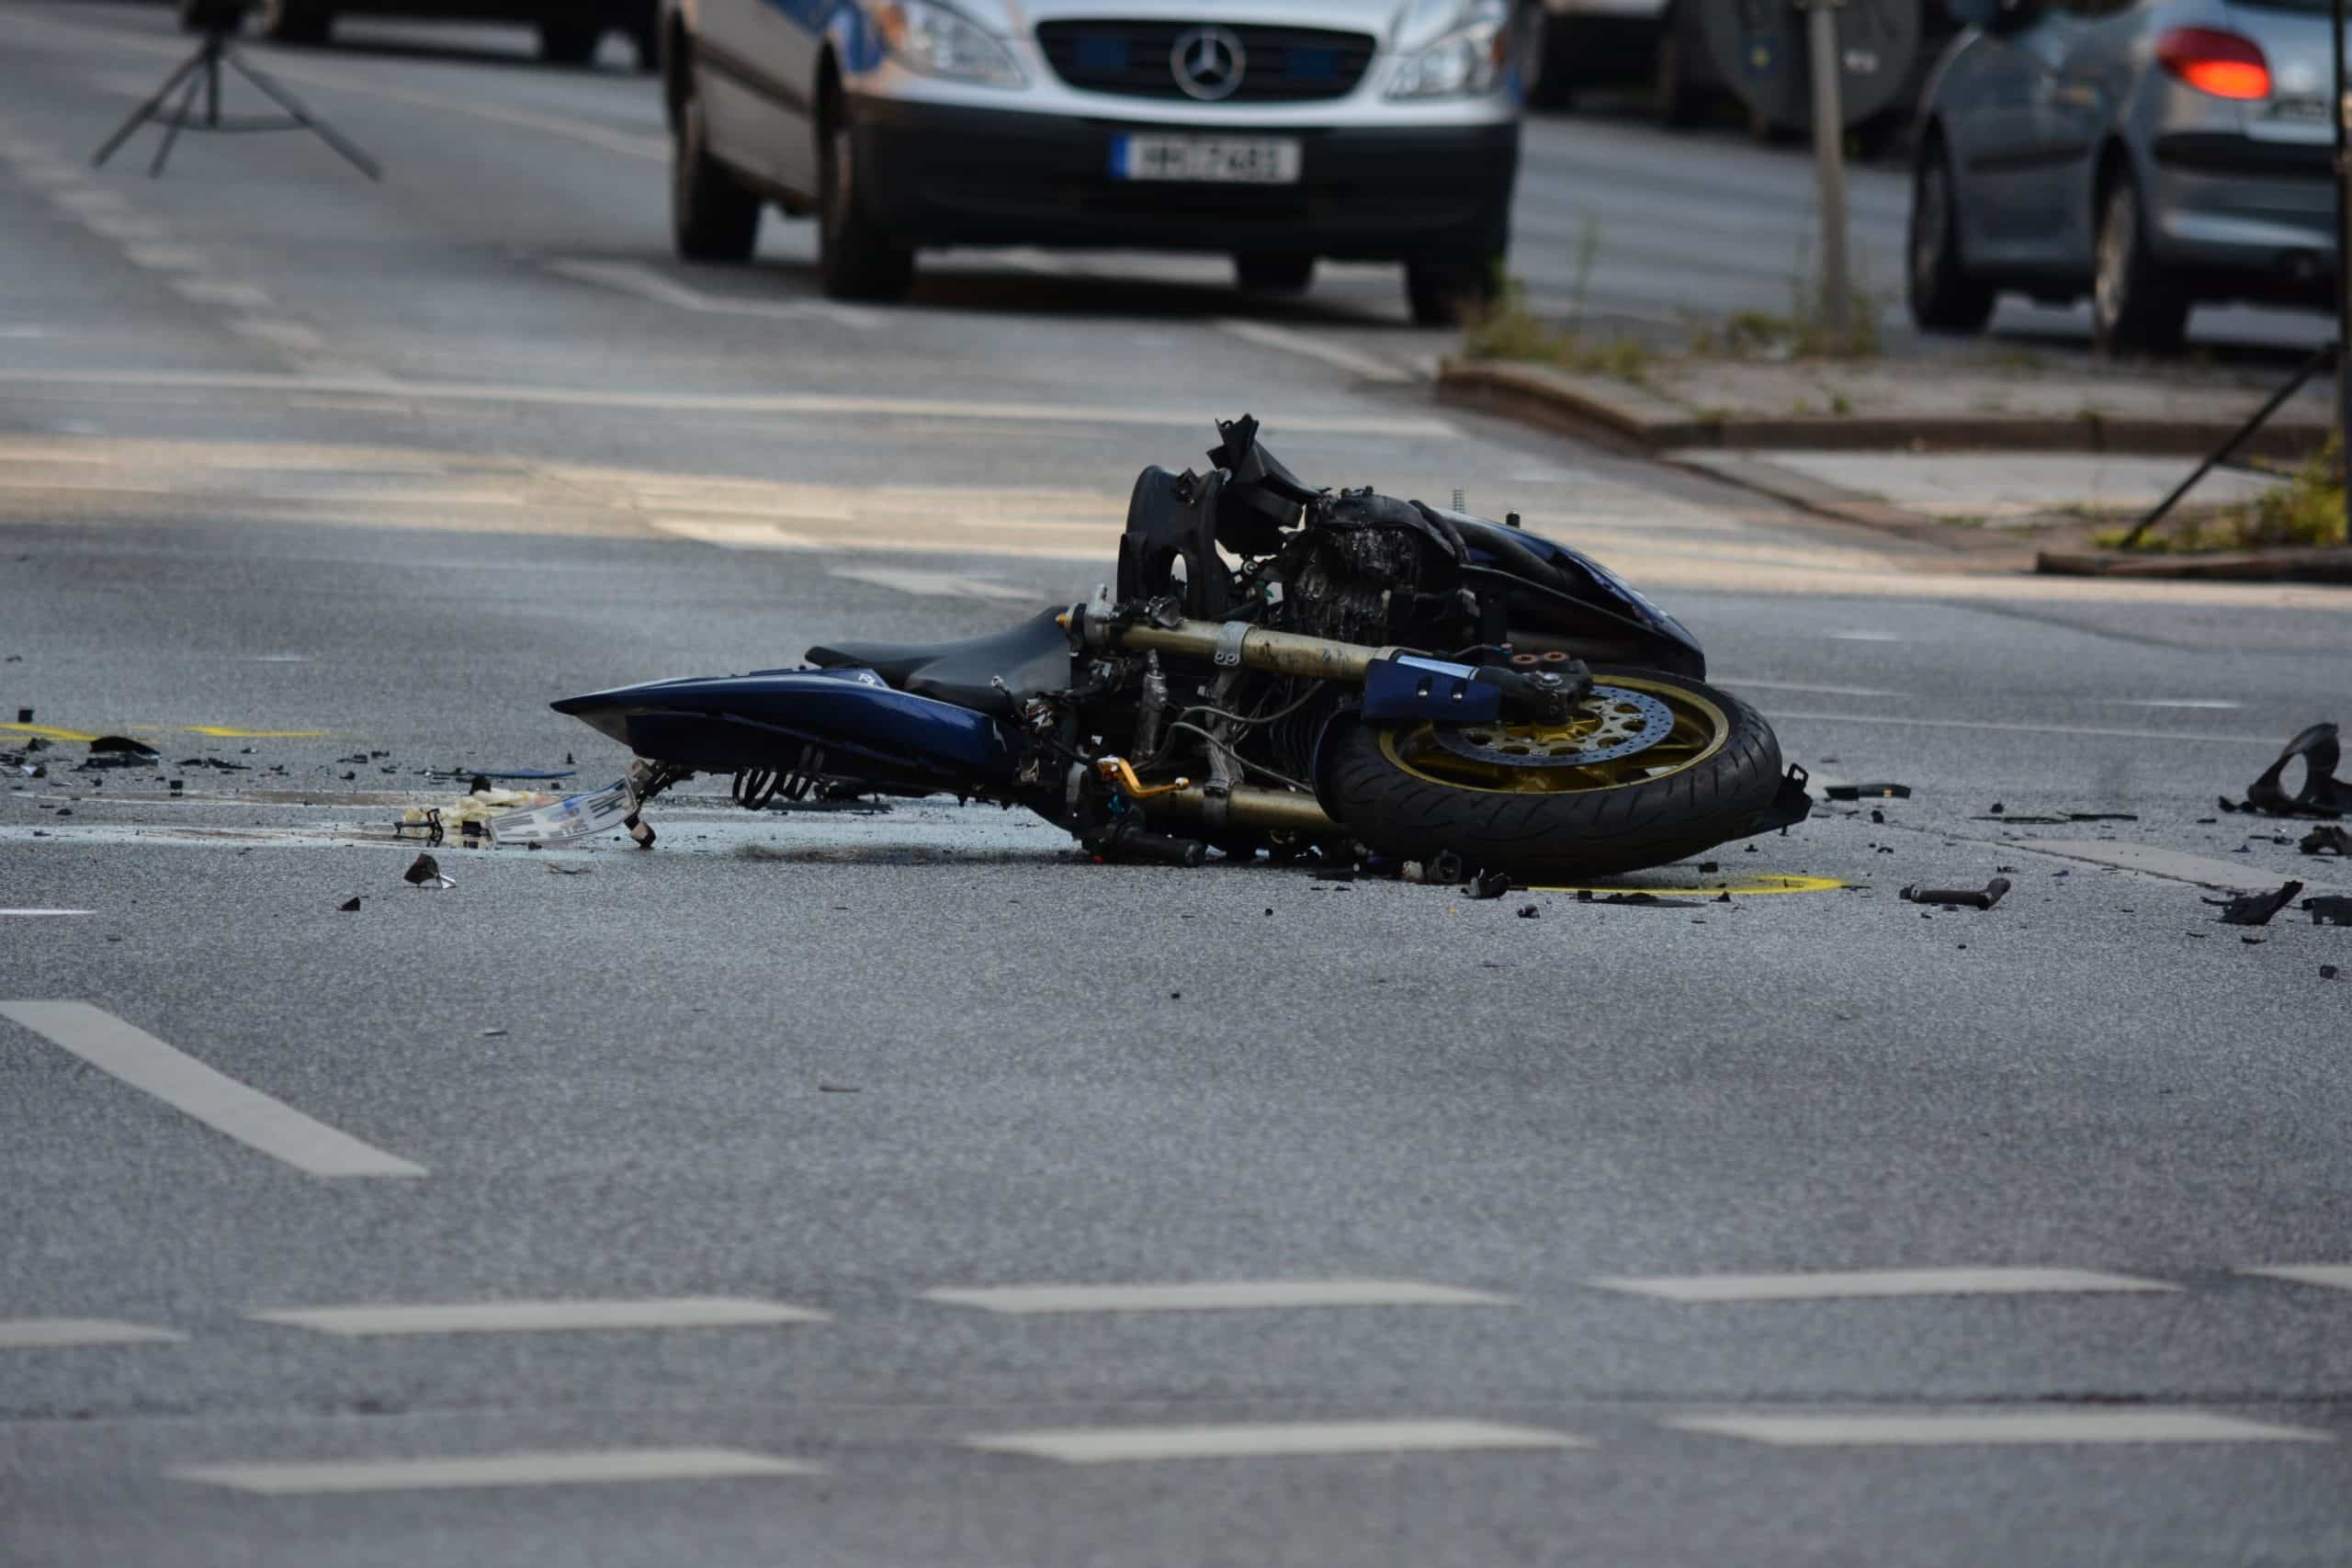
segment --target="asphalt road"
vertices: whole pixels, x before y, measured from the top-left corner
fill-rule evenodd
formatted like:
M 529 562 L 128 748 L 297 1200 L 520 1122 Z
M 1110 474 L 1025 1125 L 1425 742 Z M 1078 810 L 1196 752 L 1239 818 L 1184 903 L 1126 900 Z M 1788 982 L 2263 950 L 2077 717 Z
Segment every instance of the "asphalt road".
M 2346 715 L 2346 598 L 2325 591 L 2012 581 L 1928 547 L 1802 519 L 1702 480 L 1435 407 L 1414 369 L 1443 339 L 1404 328 L 1393 277 L 1347 268 L 1303 304 L 1238 300 L 1198 261 L 941 257 L 908 310 L 842 311 L 815 295 L 806 231 L 777 223 L 750 270 L 686 270 L 666 258 L 659 128 L 642 79 L 519 65 L 503 38 L 385 28 L 380 48 L 256 55 L 388 164 L 379 187 L 300 138 L 191 139 L 161 181 L 83 156 L 184 47 L 149 6 L 0 5 L 0 748 L 53 736 L 0 800 L 0 1553 L 13 1564 L 520 1564 L 2335 1563 L 2352 1554 L 2352 933 L 2290 913 L 2259 932 L 2216 924 L 2208 883 L 2352 891 L 2352 871 L 2218 809 L 2302 723 Z M 1303 474 L 1519 510 L 1664 596 L 1816 774 L 1911 785 L 1653 882 L 1707 900 L 1640 908 L 1227 869 L 1095 868 L 1040 825 L 954 806 L 751 817 L 692 789 L 657 811 L 663 848 L 446 853 L 452 889 L 412 891 L 388 826 L 404 804 L 453 797 L 425 769 L 571 766 L 601 784 L 626 760 L 545 701 L 618 681 L 786 662 L 818 638 L 976 632 L 1099 581 L 1133 471 L 1196 460 L 1212 416 L 1249 407 Z M 1903 905 L 1902 885 L 1977 883 L 2007 866 L 2017 891 L 1985 915 Z M 159 767 L 82 774 L 76 736 L 128 730 L 162 749 Z

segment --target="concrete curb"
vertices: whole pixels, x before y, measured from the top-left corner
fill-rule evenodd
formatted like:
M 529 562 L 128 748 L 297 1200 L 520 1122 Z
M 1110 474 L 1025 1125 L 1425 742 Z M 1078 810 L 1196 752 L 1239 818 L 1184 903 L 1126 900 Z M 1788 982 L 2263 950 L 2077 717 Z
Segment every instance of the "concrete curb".
M 2215 553 L 2183 557 L 2129 555 L 2114 552 L 2039 552 L 2034 570 L 2041 575 L 2150 579 L 2285 581 L 2352 585 L 2352 547 L 2335 547 Z
M 1883 414 L 1696 417 L 1680 405 L 1632 384 L 1519 362 L 1446 360 L 1439 367 L 1435 389 L 1441 403 L 1480 409 L 1526 423 L 1620 446 L 1647 448 L 1715 446 L 1824 450 L 1900 450 L 1913 447 L 2201 457 L 2222 444 L 2237 428 L 2238 421 L 2085 414 L 2072 419 L 1998 414 Z M 2256 433 L 2240 450 L 2245 457 L 2292 461 L 2313 452 L 2331 432 L 2321 424 L 2278 419 Z

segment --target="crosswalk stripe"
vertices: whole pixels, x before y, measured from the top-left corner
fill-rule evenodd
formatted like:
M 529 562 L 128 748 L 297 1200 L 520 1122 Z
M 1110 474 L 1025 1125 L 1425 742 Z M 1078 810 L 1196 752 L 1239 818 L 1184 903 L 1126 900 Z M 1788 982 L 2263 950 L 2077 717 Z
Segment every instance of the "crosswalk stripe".
M 0 1320 L 0 1348 L 50 1348 L 122 1344 L 177 1342 L 187 1337 L 178 1331 L 119 1321 L 93 1319 L 53 1318 Z
M 2198 1410 L 2151 1409 L 2122 1411 L 1930 1412 L 1879 1415 L 1819 1414 L 1702 1416 L 1667 1418 L 1666 1426 L 1783 1447 L 1850 1446 L 1922 1446 L 2279 1441 L 2333 1441 L 2328 1433 L 2259 1423 Z
M 271 1310 L 249 1314 L 254 1320 L 343 1337 L 740 1326 L 829 1322 L 828 1314 L 767 1301 L 717 1296 L 637 1300 L 506 1301 L 467 1303 L 395 1304 Z
M 474 1456 L 311 1462 L 215 1464 L 175 1467 L 166 1472 L 170 1477 L 266 1495 L 288 1495 L 701 1480 L 728 1478 L 823 1475 L 820 1466 L 744 1450 L 713 1448 L 680 1448 L 565 1451 L 525 1451 Z
M 1371 1420 L 1363 1421 L 1171 1426 L 1150 1427 L 1046 1429 L 983 1435 L 964 1439 L 967 1448 L 1081 1464 L 1191 1459 L 1308 1456 L 1495 1450 L 1564 1450 L 1593 1447 L 1591 1440 L 1563 1432 L 1463 1420 Z
M 2352 1264 L 2267 1265 L 2245 1269 L 2239 1271 L 2250 1275 L 2267 1277 L 2336 1290 L 2352 1292 Z
M 1913 1269 L 1673 1277 L 1600 1277 L 1588 1282 L 1603 1289 L 1683 1303 L 1718 1303 L 1820 1300 L 1839 1298 L 2086 1292 L 2165 1292 L 2179 1289 L 2165 1282 L 2079 1269 L 2031 1268 L 1938 1268 Z
M 321 1122 L 205 1065 L 107 1011 L 82 1001 L 0 1001 L 0 1016 L 28 1029 L 98 1069 L 255 1149 L 311 1174 L 327 1177 L 422 1177 L 425 1170 Z
M 933 1290 L 925 1292 L 925 1300 L 1009 1314 L 1188 1311 L 1360 1306 L 1438 1305 L 1510 1305 L 1511 1298 L 1408 1280 L 1251 1280 L 1117 1285 L 1048 1285 Z

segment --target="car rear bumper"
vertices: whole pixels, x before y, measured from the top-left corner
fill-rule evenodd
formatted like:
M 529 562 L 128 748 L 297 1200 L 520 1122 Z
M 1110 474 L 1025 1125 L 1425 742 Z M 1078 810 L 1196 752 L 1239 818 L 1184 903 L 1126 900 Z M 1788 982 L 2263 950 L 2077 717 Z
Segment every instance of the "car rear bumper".
M 2260 141 L 2237 133 L 2175 132 L 2154 139 L 2150 219 L 2156 251 L 2167 265 L 2191 275 L 2199 295 L 2320 302 L 2328 299 L 2338 251 L 2332 148 L 2324 143 Z
M 1302 178 L 1290 186 L 1123 181 L 1112 175 L 1114 138 L 1138 133 L 1202 134 L 1199 126 L 1115 122 L 861 97 L 851 104 L 855 156 L 867 213 L 916 245 L 1007 244 L 1238 252 L 1290 252 L 1351 259 L 1456 259 L 1501 254 L 1508 243 L 1509 205 L 1519 152 L 1516 122 L 1463 126 L 1218 129 L 1216 135 L 1295 137 L 1302 144 Z

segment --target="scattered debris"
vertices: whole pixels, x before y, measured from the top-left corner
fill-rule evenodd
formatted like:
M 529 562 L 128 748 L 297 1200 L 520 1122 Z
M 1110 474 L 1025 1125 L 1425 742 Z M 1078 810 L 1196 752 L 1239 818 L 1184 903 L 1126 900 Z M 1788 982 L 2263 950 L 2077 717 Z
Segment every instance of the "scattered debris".
M 586 866 L 568 866 L 549 862 L 545 863 L 544 869 L 551 874 L 569 876 L 588 874 L 592 874 L 594 868 Z
M 473 788 L 486 787 L 491 780 L 550 781 L 575 776 L 576 770 L 515 769 L 494 770 L 480 769 L 426 769 L 425 776 L 435 779 L 466 779 Z M 368 756 L 345 761 L 368 761 Z
M 2070 812 L 2065 815 L 2068 820 L 2080 822 L 2096 821 L 2140 821 L 2139 814 L 2123 812 Z
M 508 1032 L 503 1028 L 484 1029 L 481 1032 L 482 1037 L 487 1038 L 504 1036 Z
M 2337 978 L 2339 973 L 2338 966 L 2332 964 L 2323 964 L 2319 966 L 2319 976 L 2324 980 L 2333 980 Z
M 1647 892 L 1615 893 L 1598 897 L 1589 890 L 1581 890 L 1576 895 L 1578 902 L 1652 908 L 1679 907 L 1690 908 L 1703 907 L 1704 901 L 1682 898 L 1665 897 Z
M 820 1093 L 853 1094 L 860 1092 L 858 1087 L 829 1084 L 820 1084 L 819 1089 Z
M 2352 784 L 2333 776 L 2340 761 L 2339 726 L 2330 721 L 2309 726 L 2290 740 L 2278 757 L 2248 789 L 2243 804 L 2222 797 L 2219 803 L 2224 811 L 2257 812 L 2267 815 L 2331 818 L 2352 814 Z M 2304 764 L 2303 781 L 2296 795 L 2289 797 L 2280 783 L 2288 767 L 2299 760 Z
M 1826 786 L 1826 797 L 1834 800 L 1858 800 L 1861 798 L 1909 798 L 1913 792 L 1909 785 L 1893 783 L 1865 783 L 1861 784 L 1836 784 Z
M 1499 872 L 1482 872 L 1473 881 L 1463 884 L 1460 889 L 1462 896 L 1474 900 L 1491 900 L 1502 898 L 1511 890 L 1511 880 L 1507 874 Z
M 1883 810 L 1873 808 L 1870 814 L 1870 818 L 1872 823 L 1878 825 L 1883 825 L 1886 819 Z
M 1990 806 L 1987 815 L 1996 817 L 2003 815 L 2006 811 L 2004 803 L 1996 801 Z
M 362 907 L 362 897 L 355 896 L 337 907 L 339 912 L 358 912 Z
M 1972 820 L 2001 820 L 2012 824 L 2033 825 L 2063 825 L 2069 818 L 2052 816 L 1985 814 L 1973 817 Z
M 2012 885 L 2007 878 L 1996 875 L 1982 889 L 1939 889 L 1908 885 L 1900 890 L 1899 897 L 1905 901 L 1921 904 L 1933 904 L 1949 908 L 1968 908 L 1989 911 L 2010 891 Z
M 2267 939 L 2250 936 L 2244 936 L 2240 938 L 2242 943 L 2248 945 L 2262 945 Z
M 1517 911 L 1517 917 L 1525 919 L 1536 919 L 1541 918 L 1540 907 L 1532 903 L 1520 908 Z
M 177 765 L 188 769 L 209 768 L 218 771 L 250 771 L 250 765 L 237 763 L 220 759 L 201 757 L 192 757 L 180 760 Z
M 2326 896 L 2305 899 L 2300 907 L 2311 914 L 2314 925 L 2352 926 L 2352 897 Z
M 2307 855 L 2317 855 L 2330 852 L 2352 858 L 2352 835 L 2342 827 L 2330 825 L 2314 829 L 2300 841 L 2301 852 Z
M 29 724 L 33 722 L 35 715 L 35 709 L 31 707 L 21 707 L 17 709 L 16 722 L 19 724 Z
M 403 874 L 403 879 L 413 886 L 444 889 L 455 886 L 455 882 L 441 873 L 437 861 L 430 853 L 420 853 Z
M 2277 913 L 2291 903 L 2304 886 L 2300 881 L 2289 881 L 2274 893 L 2250 894 L 2225 899 L 2204 898 L 2203 903 L 2222 908 L 2221 923 L 2256 927 L 2267 926 Z

